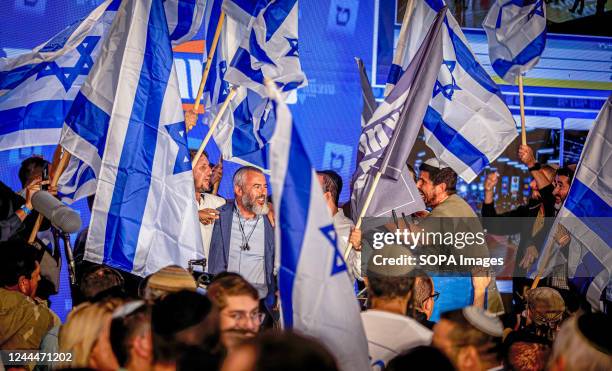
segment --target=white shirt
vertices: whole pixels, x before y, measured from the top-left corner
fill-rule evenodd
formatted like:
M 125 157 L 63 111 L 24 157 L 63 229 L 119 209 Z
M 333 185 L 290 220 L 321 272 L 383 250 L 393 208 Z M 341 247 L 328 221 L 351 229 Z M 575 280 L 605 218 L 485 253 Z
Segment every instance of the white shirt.
M 351 229 L 354 225 L 353 221 L 349 218 L 345 216 L 344 211 L 339 207 L 337 212 L 333 217 L 333 221 L 334 227 L 338 235 L 338 246 L 343 256 L 345 251 L 348 246 L 348 241 Z M 351 248 L 351 251 L 347 260 L 347 266 L 352 277 L 360 280 L 364 280 L 361 276 L 361 252 Z
M 373 370 L 381 370 L 396 356 L 408 350 L 419 346 L 431 344 L 432 336 L 433 332 L 423 326 L 413 319 L 406 316 L 379 310 L 368 310 L 361 313 L 361 316 L 368 342 L 370 363 Z
M 203 193 L 198 206 L 198 210 L 209 209 L 215 209 L 225 204 L 226 202 L 224 198 L 214 195 L 206 193 Z M 214 226 L 214 222 L 206 226 L 200 222 L 200 229 L 202 238 L 203 246 L 204 257 L 208 260 L 209 253 L 211 240 Z

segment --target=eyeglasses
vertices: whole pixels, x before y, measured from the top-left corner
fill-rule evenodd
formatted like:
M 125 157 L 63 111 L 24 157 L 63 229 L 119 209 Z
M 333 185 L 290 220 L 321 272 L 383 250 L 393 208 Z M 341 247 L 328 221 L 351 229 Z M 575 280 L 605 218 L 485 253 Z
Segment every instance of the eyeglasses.
M 432 298 L 435 303 L 438 299 L 440 295 L 440 293 L 435 291 L 433 291 L 435 292 L 431 295 L 426 298 L 428 299 L 425 299 L 425 301 L 431 298 Z
M 258 325 L 262 324 L 265 318 L 265 314 L 263 313 L 258 312 L 247 314 L 243 312 L 233 312 L 226 314 L 226 315 L 231 318 L 238 323 L 242 323 L 247 319 L 252 322 Z

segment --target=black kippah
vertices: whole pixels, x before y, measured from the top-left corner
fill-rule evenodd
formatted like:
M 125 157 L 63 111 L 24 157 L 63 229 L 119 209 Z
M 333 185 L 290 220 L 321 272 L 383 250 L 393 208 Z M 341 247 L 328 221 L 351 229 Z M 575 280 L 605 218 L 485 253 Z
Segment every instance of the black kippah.
M 187 290 L 169 294 L 153 306 L 152 313 L 152 328 L 154 333 L 161 335 L 171 335 L 202 322 L 212 309 L 212 304 L 209 299 L 205 296 L 195 292 Z
M 609 355 L 612 354 L 612 342 L 610 342 L 610 333 L 612 333 L 612 320 L 606 315 L 602 313 L 585 313 L 577 319 L 577 328 L 591 345 L 592 346 L 601 352 Z

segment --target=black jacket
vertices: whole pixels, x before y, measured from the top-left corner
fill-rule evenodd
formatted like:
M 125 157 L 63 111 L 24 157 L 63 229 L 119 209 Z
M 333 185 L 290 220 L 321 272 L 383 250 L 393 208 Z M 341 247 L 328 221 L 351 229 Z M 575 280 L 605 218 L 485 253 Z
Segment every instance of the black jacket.
M 528 246 L 533 245 L 541 252 L 548 232 L 552 226 L 556 212 L 554 207 L 555 203 L 555 199 L 552 194 L 553 188 L 552 184 L 540 189 L 541 200 L 536 200 L 530 199 L 526 205 L 522 205 L 514 209 L 504 213 L 498 214 L 493 203 L 483 203 L 481 211 L 483 228 L 484 226 L 488 233 L 499 235 L 509 235 L 520 234 L 520 238 L 515 265 L 515 273 L 526 274 L 518 265 L 522 259 Z M 546 217 L 544 225 L 535 236 L 532 236 L 532 231 L 535 220 L 542 205 L 544 206 L 544 216 Z

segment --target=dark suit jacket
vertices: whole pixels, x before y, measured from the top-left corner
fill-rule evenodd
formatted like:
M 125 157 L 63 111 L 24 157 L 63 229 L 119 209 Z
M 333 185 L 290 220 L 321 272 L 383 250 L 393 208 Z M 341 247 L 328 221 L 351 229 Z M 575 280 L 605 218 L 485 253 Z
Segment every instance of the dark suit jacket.
M 216 274 L 226 271 L 228 266 L 229 253 L 232 223 L 235 205 L 233 200 L 228 200 L 226 204 L 216 209 L 220 212 L 219 217 L 215 222 L 212 235 L 207 266 L 209 273 Z M 273 303 L 276 286 L 274 275 L 274 256 L 275 252 L 274 243 L 274 230 L 267 217 L 263 217 L 264 223 L 264 237 L 265 243 L 264 254 L 266 283 L 268 290 L 268 294 L 266 298 L 266 304 L 271 306 Z

